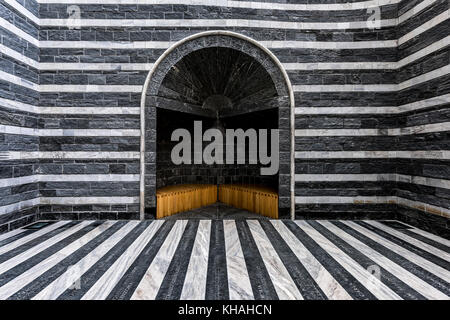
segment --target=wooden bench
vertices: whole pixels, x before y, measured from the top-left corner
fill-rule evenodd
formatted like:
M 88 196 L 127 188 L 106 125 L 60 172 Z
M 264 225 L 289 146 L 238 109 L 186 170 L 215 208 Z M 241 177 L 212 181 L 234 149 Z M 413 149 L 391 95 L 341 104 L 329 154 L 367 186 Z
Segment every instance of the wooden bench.
M 158 189 L 156 193 L 157 203 L 157 218 L 160 218 L 172 215 L 177 213 L 194 209 L 215 203 L 217 200 L 217 186 L 210 184 L 184 184 L 180 185 L 168 186 Z
M 161 218 L 181 212 L 199 208 L 219 201 L 226 204 L 271 218 L 278 219 L 278 194 L 272 189 L 260 186 L 229 184 L 219 186 L 219 198 L 217 198 L 217 186 L 210 184 L 183 184 L 179 185 L 168 186 L 158 189 L 156 193 L 157 201 L 157 218 Z
M 260 214 L 267 217 L 277 219 L 278 217 L 278 194 L 272 189 L 265 187 L 250 185 L 235 185 L 232 184 L 228 185 L 219 185 L 219 201 L 232 206 Z

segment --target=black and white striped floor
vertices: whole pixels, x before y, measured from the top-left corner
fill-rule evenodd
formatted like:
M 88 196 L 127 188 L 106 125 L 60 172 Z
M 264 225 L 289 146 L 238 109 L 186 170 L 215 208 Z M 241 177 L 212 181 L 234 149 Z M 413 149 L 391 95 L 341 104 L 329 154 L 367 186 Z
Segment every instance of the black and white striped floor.
M 450 241 L 413 227 L 391 221 L 345 221 L 215 220 L 159 220 L 152 221 L 58 221 L 38 230 L 18 229 L 0 236 L 0 299 L 450 299 Z

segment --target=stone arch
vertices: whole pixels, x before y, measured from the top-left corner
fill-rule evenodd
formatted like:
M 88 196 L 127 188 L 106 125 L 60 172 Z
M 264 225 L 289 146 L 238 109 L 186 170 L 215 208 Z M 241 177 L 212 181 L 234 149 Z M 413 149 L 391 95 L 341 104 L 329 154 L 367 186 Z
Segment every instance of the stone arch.
M 279 179 L 283 182 L 282 197 L 280 193 L 280 207 L 289 208 L 290 217 L 294 218 L 295 208 L 294 183 L 294 114 L 295 103 L 294 95 L 291 83 L 286 71 L 275 55 L 260 43 L 253 39 L 235 32 L 219 30 L 201 32 L 185 38 L 177 42 L 167 49 L 156 61 L 146 77 L 141 96 L 140 114 L 141 132 L 140 163 L 140 216 L 141 220 L 145 219 L 146 208 L 156 207 L 156 100 L 159 89 L 168 71 L 185 56 L 195 51 L 212 47 L 221 47 L 235 49 L 252 57 L 264 67 L 271 77 L 279 97 L 285 97 L 286 102 L 279 112 L 279 116 L 283 123 L 280 132 L 280 174 Z

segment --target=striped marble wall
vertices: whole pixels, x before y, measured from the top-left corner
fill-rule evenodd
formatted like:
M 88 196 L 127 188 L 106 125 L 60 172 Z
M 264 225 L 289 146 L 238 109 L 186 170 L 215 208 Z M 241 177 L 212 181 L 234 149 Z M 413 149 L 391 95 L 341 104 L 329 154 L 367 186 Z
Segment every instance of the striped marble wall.
M 190 35 L 207 30 L 230 30 L 252 37 L 274 53 L 288 72 L 295 94 L 295 189 L 297 217 L 319 216 L 327 217 L 395 216 L 397 204 L 417 221 L 431 216 L 444 228 L 450 211 L 449 194 L 448 108 L 449 100 L 449 0 L 375 0 L 363 1 L 295 0 L 291 1 L 161 0 L 84 0 L 0 0 L 1 61 L 0 66 L 1 175 L 0 228 L 11 228 L 31 213 L 17 213 L 18 209 L 39 205 L 42 218 L 80 219 L 95 218 L 127 219 L 139 217 L 139 112 L 140 96 L 145 77 L 158 57 L 173 43 Z M 376 28 L 370 23 L 374 7 L 380 9 L 380 25 Z
M 20 108 L 21 105 L 39 106 L 39 91 L 35 89 L 39 83 L 39 71 L 30 61 L 36 63 L 39 59 L 39 51 L 38 42 L 39 26 L 26 16 L 20 14 L 4 2 L 0 2 L 0 9 L 0 101 L 0 232 L 20 226 L 34 220 L 38 212 L 39 196 L 39 190 L 38 181 L 34 174 L 39 163 L 39 159 L 23 159 L 19 157 L 9 161 L 10 154 L 35 153 L 39 151 L 39 138 L 34 133 L 38 126 L 38 115 L 33 108 Z M 29 1 L 24 5 L 34 18 L 38 14 L 38 3 Z

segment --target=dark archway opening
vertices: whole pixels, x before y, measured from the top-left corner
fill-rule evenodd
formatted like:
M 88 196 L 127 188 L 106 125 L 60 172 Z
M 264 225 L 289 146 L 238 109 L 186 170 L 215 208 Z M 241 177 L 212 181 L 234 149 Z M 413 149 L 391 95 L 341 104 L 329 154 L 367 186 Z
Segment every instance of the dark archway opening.
M 224 218 L 228 216 L 237 217 L 255 217 L 247 211 L 257 212 L 254 205 L 241 206 L 242 199 L 233 203 L 220 196 L 223 185 L 232 185 L 249 192 L 258 188 L 264 188 L 278 195 L 278 174 L 268 175 L 261 174 L 261 163 L 249 163 L 250 147 L 247 139 L 245 152 L 246 160 L 245 164 L 237 163 L 237 145 L 234 146 L 235 164 L 226 163 L 224 154 L 224 163 L 202 164 L 194 163 L 193 157 L 191 163 L 175 164 L 171 156 L 172 150 L 179 141 L 171 141 L 172 133 L 179 128 L 186 129 L 194 141 L 195 137 L 194 122 L 201 121 L 202 131 L 212 128 L 218 129 L 225 135 L 227 129 L 255 130 L 258 134 L 259 129 L 268 129 L 268 146 L 270 155 L 270 129 L 278 129 L 278 106 L 277 92 L 271 77 L 262 65 L 249 55 L 231 48 L 214 47 L 195 51 L 185 56 L 171 68 L 163 80 L 158 94 L 156 155 L 156 187 L 157 193 L 161 190 L 156 206 L 163 206 L 161 192 L 169 193 L 180 192 L 184 186 L 196 187 L 200 185 L 217 185 L 217 200 L 227 204 L 209 206 L 205 211 L 197 208 L 187 208 L 188 213 L 180 214 L 183 208 L 166 208 L 173 203 L 165 203 L 165 213 L 159 213 L 164 216 L 169 212 L 172 217 L 186 218 L 187 217 Z M 178 195 L 169 196 L 168 202 L 180 201 Z M 240 207 L 240 211 L 229 209 L 230 204 Z M 194 156 L 195 150 L 192 142 L 190 152 Z M 211 142 L 203 141 L 203 148 Z M 177 211 L 177 216 L 170 213 Z M 255 201 L 254 197 L 250 201 Z

